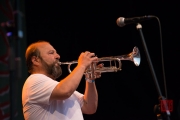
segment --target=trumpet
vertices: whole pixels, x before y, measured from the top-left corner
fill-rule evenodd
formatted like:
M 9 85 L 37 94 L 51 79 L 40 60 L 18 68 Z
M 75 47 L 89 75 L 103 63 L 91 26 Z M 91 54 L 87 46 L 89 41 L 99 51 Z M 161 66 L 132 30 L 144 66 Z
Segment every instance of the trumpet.
M 98 73 L 112 72 L 116 72 L 122 70 L 121 68 L 122 66 L 121 60 L 127 60 L 131 61 L 136 65 L 134 66 L 139 66 L 140 64 L 141 59 L 140 52 L 138 48 L 138 47 L 135 46 L 132 51 L 131 53 L 123 55 L 117 56 L 104 57 L 98 58 L 98 62 L 103 62 L 108 61 L 110 63 L 109 67 L 104 67 L 106 66 L 100 67 L 99 68 L 96 61 L 96 63 L 94 62 L 85 70 L 84 74 L 89 74 L 91 78 L 96 78 L 96 77 L 95 73 L 100 72 Z M 77 64 L 78 62 L 76 59 L 75 61 L 67 62 L 59 62 L 59 65 L 66 65 L 64 64 L 68 65 L 68 69 L 69 73 L 71 73 L 71 69 L 70 68 L 72 64 Z M 117 63 L 119 64 L 116 64 Z

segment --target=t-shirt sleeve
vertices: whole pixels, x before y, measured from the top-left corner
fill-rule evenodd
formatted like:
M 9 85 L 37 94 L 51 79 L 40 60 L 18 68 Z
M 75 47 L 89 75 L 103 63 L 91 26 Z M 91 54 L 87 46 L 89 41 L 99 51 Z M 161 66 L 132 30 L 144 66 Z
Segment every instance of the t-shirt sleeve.
M 48 104 L 49 104 L 49 100 L 52 92 L 53 90 L 59 82 L 58 82 L 47 77 L 43 75 L 34 75 L 36 76 L 32 76 L 30 79 L 28 85 L 29 83 L 28 87 L 29 85 L 29 89 L 28 90 L 30 91 L 27 91 L 29 95 L 28 94 L 29 98 L 29 102 L 33 103 Z
M 77 91 L 74 92 L 74 93 L 78 99 L 78 101 L 81 107 L 83 106 L 84 102 L 84 95 L 81 93 Z

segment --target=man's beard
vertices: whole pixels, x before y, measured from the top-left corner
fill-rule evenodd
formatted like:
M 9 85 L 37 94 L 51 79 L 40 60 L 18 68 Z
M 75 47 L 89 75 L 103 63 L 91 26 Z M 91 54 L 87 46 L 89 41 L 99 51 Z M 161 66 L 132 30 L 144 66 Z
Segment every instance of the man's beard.
M 52 76 L 54 80 L 55 79 L 56 79 L 62 75 L 62 70 L 59 64 L 58 63 L 58 61 L 51 64 L 50 65 L 46 63 L 42 58 L 41 61 L 42 59 L 42 63 L 48 74 Z M 57 63 L 58 65 L 56 65 Z

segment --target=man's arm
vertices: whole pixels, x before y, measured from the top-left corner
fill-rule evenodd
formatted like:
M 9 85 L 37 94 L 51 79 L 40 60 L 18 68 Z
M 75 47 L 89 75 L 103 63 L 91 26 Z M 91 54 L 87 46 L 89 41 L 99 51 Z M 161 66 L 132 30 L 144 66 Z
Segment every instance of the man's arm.
M 98 105 L 98 95 L 95 82 L 94 79 L 100 78 L 101 76 L 101 72 L 95 72 L 95 78 L 93 78 L 89 77 L 91 76 L 90 74 L 86 74 L 85 76 L 86 80 L 86 86 L 84 96 L 84 103 L 82 108 L 82 112 L 85 114 L 94 114 L 96 112 Z M 97 65 L 97 67 L 101 68 L 105 65 L 101 63 L 102 64 Z
M 86 52 L 85 53 L 81 53 L 80 57 L 79 55 L 78 64 L 77 66 L 69 75 L 59 82 L 59 83 L 54 89 L 52 92 L 50 99 L 52 100 L 54 99 L 63 100 L 69 98 L 74 92 L 77 88 L 81 80 L 85 70 L 87 66 L 89 66 L 92 62 L 97 60 L 97 57 L 93 57 L 94 55 L 94 53 Z
M 98 104 L 98 95 L 95 83 L 96 82 L 90 83 L 87 81 L 86 82 L 86 87 L 84 95 L 84 103 L 82 107 L 82 112 L 85 114 L 94 114 L 96 112 Z

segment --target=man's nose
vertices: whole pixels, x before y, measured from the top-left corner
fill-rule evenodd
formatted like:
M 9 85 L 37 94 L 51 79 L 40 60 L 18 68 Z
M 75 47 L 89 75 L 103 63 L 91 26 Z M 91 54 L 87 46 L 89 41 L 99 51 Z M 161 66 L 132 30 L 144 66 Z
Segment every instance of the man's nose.
M 58 54 L 56 54 L 56 58 L 59 59 L 60 59 L 60 55 Z

